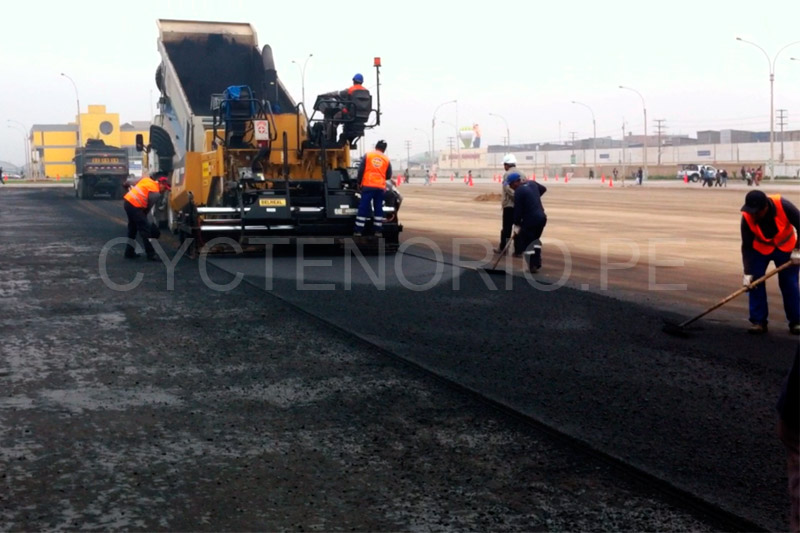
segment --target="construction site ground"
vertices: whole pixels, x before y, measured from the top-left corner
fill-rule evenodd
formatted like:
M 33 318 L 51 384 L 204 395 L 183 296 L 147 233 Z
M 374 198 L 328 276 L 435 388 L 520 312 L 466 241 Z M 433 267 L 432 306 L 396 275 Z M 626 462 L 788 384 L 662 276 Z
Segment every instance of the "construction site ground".
M 470 268 L 469 261 L 490 260 L 499 235 L 499 184 L 440 183 L 402 186 L 403 246 L 397 256 L 354 256 L 327 249 L 277 249 L 271 253 L 183 258 L 171 269 L 161 262 L 126 261 L 112 240 L 125 234 L 125 216 L 119 201 L 78 201 L 67 187 L 0 187 L 0 391 L 0 530 L 96 528 L 146 530 L 709 530 L 712 526 L 605 465 L 549 439 L 519 419 L 480 401 L 482 396 L 772 530 L 786 529 L 787 502 L 784 452 L 775 435 L 775 400 L 799 339 L 788 334 L 776 282 L 770 279 L 771 332 L 765 337 L 747 336 L 746 295 L 699 321 L 688 339 L 663 334 L 663 321 L 689 318 L 740 287 L 739 210 L 748 187 L 733 182 L 727 189 L 703 189 L 698 184 L 648 183 L 641 187 L 575 180 L 547 184 L 543 269 L 529 281 L 518 258 L 499 263 L 515 276 L 488 276 Z M 781 191 L 800 205 L 800 187 L 764 185 L 765 192 Z M 160 240 L 168 257 L 179 254 L 177 241 L 166 236 Z

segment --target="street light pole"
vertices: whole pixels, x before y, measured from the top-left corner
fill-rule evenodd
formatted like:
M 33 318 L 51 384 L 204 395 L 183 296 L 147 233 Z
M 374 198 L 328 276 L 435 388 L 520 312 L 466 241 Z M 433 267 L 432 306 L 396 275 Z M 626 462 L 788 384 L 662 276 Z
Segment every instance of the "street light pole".
M 593 153 L 594 151 L 593 160 L 593 176 L 596 177 L 597 165 L 596 137 L 596 125 L 595 116 L 591 107 L 586 104 L 576 101 L 572 101 L 572 103 L 586 107 L 590 112 L 592 116 L 593 128 Z
M 77 124 L 77 147 L 81 147 L 82 145 L 81 131 L 80 116 L 80 104 L 78 90 L 76 85 L 74 81 L 71 77 L 66 74 L 62 72 L 61 75 L 69 80 L 72 84 L 74 88 L 76 96 L 77 112 L 76 118 Z
M 28 141 L 26 130 L 17 126 L 14 124 L 8 124 L 7 127 L 17 129 L 22 132 L 23 136 L 23 148 L 26 152 L 25 156 L 24 163 L 26 170 L 25 174 L 28 179 L 30 171 L 29 146 Z
M 441 107 L 448 104 L 453 103 L 457 103 L 456 99 L 441 103 L 434 111 L 432 119 L 431 134 L 431 155 L 434 159 L 435 145 L 434 147 L 435 139 L 435 120 L 436 114 Z
M 456 124 L 455 131 L 456 136 L 457 156 L 458 160 L 457 169 L 458 167 L 456 179 L 460 178 L 461 166 L 461 143 L 459 127 L 458 101 L 456 99 Z
M 769 55 L 762 47 L 757 44 L 739 37 L 736 37 L 737 40 L 754 46 L 763 52 L 767 60 L 769 69 L 770 91 L 770 154 L 769 165 L 770 179 L 774 181 L 774 92 L 775 63 L 780 53 L 787 47 L 800 43 L 800 41 L 791 42 L 778 50 L 773 59 L 770 59 Z
M 28 136 L 28 128 L 22 123 L 16 120 L 8 119 L 7 121 L 10 123 L 19 125 L 22 129 L 24 142 L 25 156 L 25 165 L 27 170 L 26 175 L 27 177 L 31 172 L 31 149 L 30 142 Z
M 648 178 L 648 169 L 647 148 L 648 144 L 647 133 L 647 115 L 645 103 L 643 96 L 640 92 L 632 88 L 620 85 L 619 88 L 629 90 L 635 92 L 640 98 L 642 102 L 644 118 L 644 133 L 643 154 L 644 174 L 644 178 Z
M 498 114 L 494 113 L 489 113 L 490 116 L 494 116 L 501 119 L 505 123 L 507 136 L 506 135 L 507 147 L 507 151 L 510 151 L 510 145 L 511 147 L 510 138 L 510 134 L 507 120 L 502 116 Z
M 313 55 L 314 54 L 310 53 L 305 60 L 302 67 L 294 60 L 290 61 L 294 64 L 300 69 L 301 77 L 301 91 L 303 107 L 305 112 L 306 103 L 305 96 L 305 74 L 306 66 L 308 62 Z

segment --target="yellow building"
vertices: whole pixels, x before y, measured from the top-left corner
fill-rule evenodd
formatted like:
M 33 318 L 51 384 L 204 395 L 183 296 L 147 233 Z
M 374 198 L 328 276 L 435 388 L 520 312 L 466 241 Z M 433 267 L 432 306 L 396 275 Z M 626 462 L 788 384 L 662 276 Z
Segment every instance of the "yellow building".
M 150 123 L 137 121 L 120 125 L 118 113 L 107 113 L 105 105 L 89 105 L 87 113 L 81 113 L 76 122 L 64 125 L 42 124 L 33 125 L 30 136 L 34 167 L 34 173 L 40 177 L 55 178 L 72 178 L 76 174 L 73 158 L 80 139 L 81 144 L 85 145 L 87 139 L 101 139 L 108 145 L 126 148 L 129 154 L 131 173 L 141 175 L 141 154 L 135 151 L 135 139 L 137 134 L 143 134 L 145 145 L 148 141 Z

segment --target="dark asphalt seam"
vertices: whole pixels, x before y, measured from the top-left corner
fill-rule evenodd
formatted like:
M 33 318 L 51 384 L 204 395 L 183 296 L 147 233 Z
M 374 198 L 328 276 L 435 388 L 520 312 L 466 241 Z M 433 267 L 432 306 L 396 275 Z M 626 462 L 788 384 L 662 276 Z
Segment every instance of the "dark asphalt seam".
M 408 359 L 377 344 L 358 333 L 332 322 L 300 306 L 272 291 L 265 291 L 259 286 L 244 276 L 243 281 L 274 298 L 307 317 L 341 334 L 354 339 L 364 348 L 389 358 L 421 374 L 432 378 L 443 385 L 503 414 L 511 417 L 569 447 L 578 453 L 605 464 L 647 490 L 661 494 L 667 502 L 687 510 L 696 517 L 712 524 L 721 531 L 760 532 L 770 530 L 723 508 L 648 472 L 596 448 L 589 443 L 566 433 L 534 417 L 519 411 L 505 403 L 477 390 L 457 382 L 419 363 Z M 222 273 L 231 274 L 227 270 L 213 263 L 208 263 Z M 413 256 L 436 263 L 436 260 L 422 256 Z

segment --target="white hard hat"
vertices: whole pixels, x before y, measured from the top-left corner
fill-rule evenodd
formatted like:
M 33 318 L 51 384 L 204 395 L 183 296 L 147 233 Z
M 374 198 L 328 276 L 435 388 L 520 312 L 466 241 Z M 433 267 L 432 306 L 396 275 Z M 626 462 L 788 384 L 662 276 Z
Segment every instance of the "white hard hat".
M 503 160 L 503 164 L 514 165 L 518 164 L 514 155 L 509 153 L 504 156 Z

